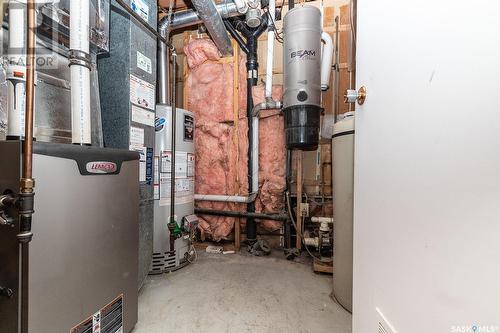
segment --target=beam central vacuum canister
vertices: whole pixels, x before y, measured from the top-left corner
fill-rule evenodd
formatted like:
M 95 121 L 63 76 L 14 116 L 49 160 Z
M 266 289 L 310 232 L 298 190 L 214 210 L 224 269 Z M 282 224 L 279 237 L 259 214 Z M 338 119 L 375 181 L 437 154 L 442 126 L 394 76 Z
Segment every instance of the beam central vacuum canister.
M 153 245 L 153 256 L 150 268 L 150 274 L 159 274 L 178 269 L 188 264 L 191 256 L 191 243 L 192 235 L 196 228 L 198 220 L 194 213 L 194 184 L 195 162 L 194 137 L 195 121 L 193 113 L 176 107 L 175 168 L 175 207 L 176 227 L 172 231 L 168 227 L 172 207 L 171 202 L 171 184 L 172 132 L 172 107 L 165 105 L 157 105 L 155 127 L 156 135 L 154 165 L 154 222 Z
M 284 17 L 284 83 L 283 110 L 285 123 L 286 145 L 288 149 L 314 150 L 318 147 L 321 114 L 323 110 L 321 106 L 321 91 L 328 89 L 328 83 L 330 74 L 333 49 L 331 39 L 328 34 L 322 31 L 320 9 L 310 6 L 292 8 Z M 326 43 L 322 47 L 322 40 Z

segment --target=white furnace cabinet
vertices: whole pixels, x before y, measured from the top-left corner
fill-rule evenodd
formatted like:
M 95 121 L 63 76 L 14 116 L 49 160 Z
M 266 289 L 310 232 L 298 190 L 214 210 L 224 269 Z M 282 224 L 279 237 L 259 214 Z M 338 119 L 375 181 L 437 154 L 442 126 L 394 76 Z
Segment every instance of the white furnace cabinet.
M 355 158 L 353 333 L 383 332 L 394 333 L 500 332 L 500 10 L 500 1 L 403 0 L 358 0 L 357 65 L 357 87 L 366 86 L 367 98 L 363 106 L 357 106 Z

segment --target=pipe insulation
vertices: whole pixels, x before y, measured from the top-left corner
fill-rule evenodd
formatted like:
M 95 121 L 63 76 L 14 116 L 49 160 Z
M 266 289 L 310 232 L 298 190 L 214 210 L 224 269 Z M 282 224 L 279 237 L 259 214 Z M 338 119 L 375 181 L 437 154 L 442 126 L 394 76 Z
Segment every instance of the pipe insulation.
M 25 104 L 26 74 L 26 58 L 25 54 L 26 32 L 26 2 L 14 1 L 10 0 L 9 5 L 8 62 L 6 69 L 6 76 L 8 84 L 8 90 L 7 111 L 8 117 L 7 138 L 18 139 L 24 136 L 25 124 L 24 125 L 25 111 Z
M 72 143 L 76 144 L 87 145 L 91 145 L 91 122 L 90 99 L 90 66 L 89 43 L 89 12 L 90 0 L 70 1 L 70 45 L 71 97 Z

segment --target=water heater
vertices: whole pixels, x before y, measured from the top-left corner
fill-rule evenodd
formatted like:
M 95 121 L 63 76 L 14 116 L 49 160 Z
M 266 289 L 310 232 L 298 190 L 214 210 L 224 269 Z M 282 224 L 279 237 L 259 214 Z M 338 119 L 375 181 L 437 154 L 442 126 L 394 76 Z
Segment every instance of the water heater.
M 197 219 L 194 213 L 194 175 L 195 161 L 194 138 L 195 119 L 193 113 L 179 108 L 176 109 L 175 162 L 175 205 L 174 213 L 178 227 L 173 233 L 176 239 L 171 239 L 171 232 L 168 227 L 172 207 L 171 200 L 171 193 L 172 133 L 172 107 L 162 104 L 158 104 L 156 110 L 155 130 L 156 134 L 154 160 L 154 221 L 153 244 L 153 254 L 149 274 L 158 274 L 178 269 L 189 263 L 190 259 L 191 241 L 192 232 L 196 229 Z
M 283 110 L 285 119 L 286 145 L 288 149 L 313 150 L 317 148 L 319 141 L 320 120 L 322 111 L 321 102 L 321 90 L 328 90 L 333 53 L 332 41 L 330 36 L 322 30 L 321 21 L 321 13 L 318 8 L 310 6 L 292 8 L 285 16 L 284 21 L 284 85 Z M 322 47 L 322 40 L 326 44 Z

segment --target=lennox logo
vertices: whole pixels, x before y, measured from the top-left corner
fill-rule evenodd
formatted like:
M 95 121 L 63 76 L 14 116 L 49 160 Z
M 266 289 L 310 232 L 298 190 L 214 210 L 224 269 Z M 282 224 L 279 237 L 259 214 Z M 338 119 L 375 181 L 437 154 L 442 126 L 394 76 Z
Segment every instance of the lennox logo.
M 94 162 L 89 162 L 86 164 L 86 168 L 87 172 L 91 173 L 100 174 L 113 173 L 117 171 L 117 166 L 116 164 L 112 162 L 100 161 L 92 161 Z
M 295 51 L 291 52 L 290 56 L 292 59 L 296 57 L 303 58 L 308 57 L 312 57 L 316 56 L 316 51 L 314 50 L 297 50 L 299 51 Z

